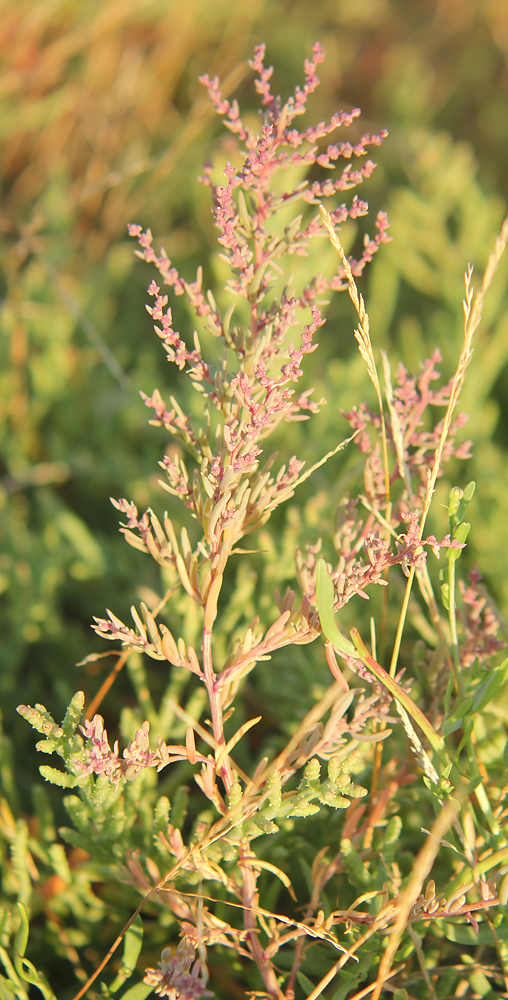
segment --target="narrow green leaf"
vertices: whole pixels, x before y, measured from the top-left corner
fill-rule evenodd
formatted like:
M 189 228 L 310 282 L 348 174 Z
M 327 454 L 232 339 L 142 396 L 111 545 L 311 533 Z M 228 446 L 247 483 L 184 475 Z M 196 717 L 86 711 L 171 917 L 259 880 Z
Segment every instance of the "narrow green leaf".
M 74 695 L 67 709 L 62 725 L 62 729 L 67 737 L 72 736 L 81 719 L 85 702 L 85 695 L 83 691 L 77 691 Z
M 297 974 L 297 978 L 300 985 L 307 995 L 308 995 L 314 991 L 314 985 L 307 977 L 304 973 L 299 970 Z
M 432 747 L 442 755 L 446 753 L 444 741 L 442 739 L 417 705 L 395 680 L 370 656 L 357 629 L 353 628 L 350 633 L 363 663 L 390 692 L 396 701 L 400 703 L 418 724 L 428 739 Z
M 463 520 L 470 502 L 474 494 L 476 486 L 475 482 L 471 481 L 466 487 L 460 500 L 456 514 L 456 523 L 461 523 Z
M 347 871 L 354 883 L 361 887 L 370 887 L 373 883 L 373 877 L 356 850 L 351 840 L 347 838 L 343 838 L 340 845 L 341 849 L 341 859 Z
M 42 765 L 39 769 L 41 776 L 46 780 L 56 785 L 67 788 L 75 787 L 77 783 L 77 779 L 75 776 L 46 765 Z
M 122 967 L 117 978 L 124 981 L 131 976 L 135 968 L 141 950 L 143 939 L 143 924 L 140 916 L 138 915 L 131 925 L 125 936 Z
M 490 703 L 497 694 L 499 690 L 505 686 L 508 675 L 508 657 L 499 666 L 492 671 L 487 680 L 473 695 L 473 700 L 474 712 L 482 712 L 485 707 Z
M 119 1000 L 145 1000 L 153 991 L 153 986 L 148 985 L 143 982 L 140 982 L 129 988 L 122 996 Z
M 466 542 L 471 526 L 469 522 L 461 522 L 453 531 L 452 536 L 454 541 L 457 541 L 463 544 Z M 449 562 L 455 561 L 460 558 L 463 549 L 449 548 L 446 551 L 446 556 Z
M 54 753 L 57 749 L 57 745 L 55 741 L 50 739 L 38 741 L 35 745 L 35 747 L 38 752 L 45 753 L 49 755 Z
M 349 972 L 345 969 L 341 969 L 341 979 L 345 981 L 333 995 L 332 1000 L 346 1000 L 347 996 L 351 994 L 352 989 L 357 988 L 359 982 L 362 977 L 357 971 L 353 973 Z
M 441 596 L 443 605 L 445 610 L 449 611 L 450 604 L 449 603 L 450 588 L 448 582 L 441 583 Z
M 44 977 L 29 960 L 24 957 L 28 940 L 29 930 L 29 920 L 26 908 L 20 901 L 17 905 L 20 917 L 20 924 L 14 942 L 14 964 L 19 977 L 24 981 L 36 986 L 41 992 L 46 1000 L 55 1000 L 54 994 Z
M 17 904 L 20 920 L 20 924 L 14 940 L 14 950 L 19 959 L 25 955 L 29 932 L 29 921 L 27 911 L 23 903 L 19 902 Z
M 471 710 L 473 706 L 473 699 L 468 697 L 455 706 L 453 711 L 444 721 L 442 727 L 443 736 L 446 736 L 454 732 L 464 724 L 464 720 Z
M 316 599 L 322 630 L 325 636 L 342 655 L 358 658 L 358 653 L 354 646 L 338 629 L 335 623 L 333 610 L 334 596 L 333 582 L 328 572 L 325 560 L 320 558 L 317 569 Z
M 455 892 L 459 887 L 468 883 L 476 876 L 485 874 L 498 866 L 506 865 L 508 862 L 508 846 L 503 848 L 490 854 L 485 858 L 475 863 L 474 872 L 467 866 L 447 885 L 447 894 L 448 896 Z M 506 930 L 508 931 L 508 924 Z
M 43 995 L 46 1000 L 56 1000 L 54 994 L 42 973 L 40 973 L 30 961 L 24 958 L 19 960 L 22 970 L 20 974 L 25 981 L 37 987 Z
M 27 994 L 19 979 L 7 953 L 6 949 L 0 947 L 0 961 L 4 968 L 9 978 L 6 980 L 4 976 L 0 975 L 0 1000 L 11 1000 L 15 996 L 20 1000 L 27 998 Z

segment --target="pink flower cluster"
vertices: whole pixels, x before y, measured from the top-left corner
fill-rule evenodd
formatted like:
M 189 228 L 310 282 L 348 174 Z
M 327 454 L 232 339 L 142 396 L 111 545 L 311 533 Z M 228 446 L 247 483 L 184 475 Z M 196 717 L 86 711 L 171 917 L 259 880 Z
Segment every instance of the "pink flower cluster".
M 345 497 L 338 512 L 335 543 L 339 555 L 337 567 L 332 574 L 335 586 L 335 612 L 344 606 L 356 595 L 368 601 L 367 588 L 374 585 L 387 586 L 386 571 L 399 564 L 407 577 L 412 567 L 420 571 L 425 565 L 427 556 L 424 547 L 430 548 L 438 559 L 442 548 L 463 549 L 463 543 L 451 539 L 449 533 L 439 542 L 433 534 L 419 540 L 419 518 L 417 512 L 401 513 L 401 519 L 409 523 L 406 531 L 396 536 L 394 545 L 373 527 L 375 519 L 372 514 L 364 523 L 357 513 L 358 500 Z M 314 601 L 316 565 L 321 545 L 314 546 L 308 545 L 305 555 L 297 551 L 297 565 L 300 585 L 311 601 Z
M 460 659 L 462 667 L 470 667 L 477 658 L 481 663 L 494 656 L 497 652 L 505 647 L 506 643 L 497 637 L 501 627 L 500 618 L 488 598 L 485 588 L 481 586 L 481 575 L 476 567 L 468 575 L 469 583 L 468 587 L 460 580 L 459 585 L 464 606 L 461 617 L 463 631 L 463 638 L 461 644 Z
M 107 732 L 104 728 L 104 719 L 99 715 L 95 715 L 91 723 L 86 719 L 84 726 L 79 726 L 86 740 L 85 747 L 73 761 L 73 765 L 79 777 L 91 774 L 105 777 L 116 786 L 122 781 L 132 781 L 143 769 L 156 767 L 159 771 L 170 764 L 183 760 L 202 764 L 208 767 L 213 766 L 213 758 L 203 756 L 196 751 L 193 733 L 190 729 L 186 737 L 186 745 L 167 744 L 159 737 L 156 750 L 151 750 L 149 744 L 150 723 L 146 720 L 136 732 L 135 737 L 128 745 L 120 757 L 118 740 L 112 749 L 109 744 Z
M 212 164 L 206 164 L 202 181 L 210 188 L 218 239 L 232 276 L 225 286 L 242 304 L 249 323 L 233 324 L 233 306 L 223 317 L 212 294 L 203 292 L 201 268 L 193 283 L 182 278 L 163 248 L 156 253 L 151 231 L 131 224 L 128 232 L 139 241 L 138 256 L 156 267 L 165 285 L 186 298 L 195 316 L 204 320 L 207 331 L 224 342 L 224 361 L 213 366 L 204 359 L 196 331 L 191 347 L 173 325 L 172 311 L 159 284 L 153 279 L 147 290 L 154 302 L 147 306 L 169 360 L 189 375 L 218 420 L 198 427 L 195 419 L 183 412 L 173 397 L 167 405 L 157 390 L 142 397 L 155 416 L 151 422 L 164 427 L 196 462 L 200 475 L 192 474 L 183 457 L 165 456 L 161 464 L 168 478 L 167 490 L 179 498 L 203 526 L 214 554 L 226 529 L 234 542 L 266 520 L 275 506 L 290 496 L 304 466 L 294 455 L 287 465 L 269 474 L 275 455 L 259 468 L 263 442 L 282 421 L 304 420 L 317 411 L 324 401 L 313 401 L 311 389 L 297 394 L 294 387 L 302 377 L 304 356 L 316 350 L 315 335 L 324 322 L 316 299 L 331 289 L 345 287 L 342 264 L 330 280 L 317 273 L 297 292 L 287 286 L 278 295 L 271 292 L 283 270 L 277 261 L 287 254 L 307 255 L 311 239 L 327 237 L 321 215 L 310 208 L 338 193 L 354 188 L 370 176 L 375 163 L 365 158 L 368 148 L 380 145 L 387 133 L 365 134 L 353 142 L 341 141 L 323 147 L 322 140 L 337 130 L 351 126 L 360 115 L 359 109 L 334 114 L 330 121 L 297 130 L 294 121 L 306 111 L 308 99 L 319 84 L 316 68 L 324 59 L 324 50 L 316 43 L 304 67 L 305 81 L 285 103 L 270 91 L 272 68 L 264 65 L 265 47 L 257 46 L 251 65 L 264 113 L 258 133 L 243 123 L 238 102 L 222 99 L 218 79 L 201 78 L 218 113 L 243 146 L 243 158 L 236 167 L 229 163 L 224 167 L 225 184 L 212 183 Z M 125 500 L 113 502 L 130 517 L 123 529 L 129 542 L 161 559 L 161 542 L 147 513 L 138 519 Z M 359 274 L 383 241 L 388 240 L 386 214 L 378 213 L 375 239 L 365 236 L 362 258 L 349 260 L 354 274 Z M 311 183 L 304 179 L 284 190 L 273 190 L 274 175 L 296 167 L 328 171 L 329 177 Z M 329 209 L 335 225 L 366 215 L 369 206 L 355 194 L 350 202 Z M 271 220 L 297 202 L 301 209 L 290 224 L 274 226 Z M 337 177 L 331 177 L 341 159 L 348 161 Z M 104 634 L 112 633 L 106 621 L 98 623 Z M 210 501 L 217 507 L 218 516 L 209 513 Z M 298 338 L 291 339 L 291 330 L 299 326 Z M 141 536 L 138 544 L 132 529 Z
M 419 376 L 411 375 L 402 364 L 398 365 L 393 393 L 393 406 L 386 416 L 388 444 L 397 457 L 390 480 L 390 485 L 402 479 L 406 492 L 406 500 L 399 505 L 399 512 L 408 511 L 407 500 L 413 507 L 420 508 L 427 483 L 427 471 L 431 466 L 442 430 L 442 420 L 434 421 L 433 412 L 438 407 L 447 408 L 452 382 L 434 390 L 430 385 L 441 377 L 437 366 L 441 360 L 440 350 L 436 349 L 430 358 L 422 362 Z M 343 414 L 354 430 L 359 432 L 355 440 L 357 448 L 366 455 L 365 476 L 365 491 L 370 501 L 381 506 L 385 503 L 385 473 L 380 454 L 379 434 L 381 423 L 379 415 L 372 412 L 365 403 Z M 444 449 L 439 475 L 452 456 L 462 460 L 470 457 L 471 440 L 466 440 L 456 446 L 455 442 L 458 431 L 467 423 L 467 414 L 459 413 L 451 426 Z M 375 444 L 371 440 L 369 426 L 375 430 Z
M 208 990 L 199 958 L 195 960 L 195 949 L 191 942 L 184 938 L 179 944 L 173 956 L 170 948 L 165 948 L 161 954 L 161 960 L 158 964 L 158 969 L 150 968 L 146 969 L 143 982 L 153 987 L 156 994 L 162 997 L 167 997 L 171 1000 L 200 1000 L 207 997 L 213 997 L 214 993 Z
M 140 771 L 148 767 L 156 766 L 159 762 L 155 753 L 150 750 L 148 737 L 149 723 L 145 722 L 141 728 L 137 730 L 134 740 L 130 741 L 121 758 L 117 740 L 112 749 L 109 744 L 107 732 L 104 728 L 104 721 L 100 715 L 95 715 L 91 723 L 86 719 L 84 726 L 79 726 L 88 743 L 79 762 L 74 762 L 74 767 L 80 775 L 95 774 L 104 776 L 117 785 L 122 779 L 130 781 L 134 779 Z
M 244 164 L 236 171 L 229 163 L 225 170 L 227 185 L 222 187 L 211 184 L 211 164 L 206 164 L 203 181 L 211 187 L 214 200 L 216 223 L 223 232 L 219 241 L 226 247 L 231 266 L 238 269 L 238 276 L 230 286 L 239 294 L 248 294 L 250 281 L 259 262 L 259 250 L 270 238 L 265 226 L 267 218 L 282 207 L 297 201 L 314 204 L 339 192 L 352 189 L 370 177 L 376 166 L 368 159 L 355 169 L 349 162 L 337 178 L 313 182 L 310 186 L 304 181 L 278 195 L 270 189 L 275 171 L 297 166 L 315 166 L 334 171 L 338 160 L 364 157 L 368 146 L 379 146 L 387 134 L 386 129 L 375 135 L 366 134 L 356 143 L 340 142 L 328 146 L 323 153 L 318 142 L 337 129 L 350 126 L 360 115 L 359 109 L 334 114 L 328 123 L 322 122 L 301 131 L 290 127 L 295 118 L 305 113 L 309 96 L 320 83 L 315 70 L 324 58 L 324 50 L 317 42 L 313 47 L 313 59 L 305 62 L 305 85 L 283 105 L 279 97 L 272 94 L 270 88 L 272 67 L 264 67 L 265 45 L 258 46 L 250 66 L 259 75 L 255 84 L 266 110 L 260 134 L 255 134 L 243 124 L 237 102 L 222 99 L 217 78 L 201 77 L 218 114 L 224 117 L 225 125 L 240 138 L 246 149 Z M 310 239 L 324 232 L 320 217 L 316 216 L 303 227 L 297 224 L 287 228 L 283 242 L 284 252 L 306 254 Z M 389 240 L 387 214 L 380 212 L 376 221 L 377 234 L 373 240 L 366 236 L 362 258 L 350 261 L 354 275 L 359 275 L 380 244 Z M 250 248 L 244 215 L 238 211 L 233 196 L 235 187 L 253 194 L 258 207 L 250 225 L 257 246 Z M 368 205 L 355 195 L 351 207 L 343 204 L 329 212 L 335 224 L 367 214 Z M 342 287 L 344 272 L 342 266 L 331 283 L 320 281 L 320 289 Z M 306 302 L 314 298 L 311 284 L 303 295 Z M 272 277 L 268 271 L 259 290 L 266 289 Z M 273 260 L 277 247 L 270 246 L 268 259 Z

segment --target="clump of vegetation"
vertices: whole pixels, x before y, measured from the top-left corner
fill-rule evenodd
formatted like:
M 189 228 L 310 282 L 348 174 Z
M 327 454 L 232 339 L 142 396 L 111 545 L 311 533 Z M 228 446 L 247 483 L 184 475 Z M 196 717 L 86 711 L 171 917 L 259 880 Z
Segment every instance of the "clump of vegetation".
M 369 205 L 350 191 L 367 181 L 375 168 L 367 154 L 387 133 L 342 138 L 359 116 L 357 108 L 298 130 L 325 54 L 317 44 L 305 64 L 305 82 L 287 102 L 272 93 L 262 45 L 251 62 L 261 103 L 261 122 L 254 125 L 222 94 L 217 79 L 202 78 L 213 105 L 237 140 L 223 171 L 208 163 L 201 179 L 211 195 L 221 255 L 188 282 L 142 226 L 129 225 L 141 258 L 157 270 L 148 287 L 149 311 L 168 360 L 179 372 L 167 402 L 158 390 L 142 394 L 153 423 L 170 439 L 160 463 L 170 513 L 115 498 L 126 542 L 160 566 L 161 593 L 147 587 L 128 624 L 113 610 L 94 620 L 98 636 L 116 642 L 114 669 L 90 704 L 77 692 L 59 726 L 43 705 L 20 706 L 19 712 L 43 737 L 36 749 L 61 756 L 65 769 L 41 765 L 42 777 L 69 790 L 63 801 L 72 825 L 57 829 L 43 785 L 36 792 L 38 831 L 11 816 L 13 853 L 6 862 L 6 897 L 18 900 L 17 912 L 5 907 L 2 953 L 4 994 L 25 997 L 32 983 L 49 999 L 56 995 L 43 972 L 44 956 L 26 956 L 29 917 L 43 912 L 55 953 L 71 961 L 82 995 L 194 998 L 243 992 L 269 998 L 379 996 L 386 987 L 399 996 L 447 998 L 468 982 L 479 997 L 507 987 L 504 905 L 508 896 L 503 701 L 507 670 L 499 617 L 473 566 L 461 576 L 475 486 L 460 475 L 472 445 L 461 436 L 466 417 L 457 409 L 486 295 L 508 239 L 505 222 L 475 297 L 470 267 L 465 276 L 463 343 L 453 375 L 443 379 L 439 344 L 413 373 L 373 347 L 365 305 L 355 280 L 389 240 L 387 214 L 377 212 L 374 234 L 354 241 Z M 325 387 L 316 336 L 328 335 L 323 312 L 332 293 L 347 290 L 357 314 L 356 336 L 368 400 L 342 406 L 330 384 L 325 435 L 313 432 L 309 464 L 302 424 L 320 427 L 325 399 L 314 400 L 306 369 Z M 127 747 L 111 744 L 98 706 L 125 664 L 137 700 L 122 709 L 119 727 Z M 183 299 L 196 327 L 191 334 L 177 331 L 168 294 Z M 446 486 L 446 509 L 430 506 L 451 462 L 464 486 Z M 112 946 L 98 955 L 99 925 Z M 204 271 L 215 277 L 214 292 L 204 290 Z M 347 436 L 330 440 L 341 420 Z M 280 509 L 293 497 L 293 507 L 284 521 Z M 44 871 L 44 891 L 32 892 Z

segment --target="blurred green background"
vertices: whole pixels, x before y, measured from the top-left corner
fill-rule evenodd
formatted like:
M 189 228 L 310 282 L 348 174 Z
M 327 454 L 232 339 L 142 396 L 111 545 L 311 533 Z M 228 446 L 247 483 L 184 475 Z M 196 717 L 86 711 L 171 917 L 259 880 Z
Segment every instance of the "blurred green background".
M 13 715 L 18 701 L 46 703 L 59 719 L 73 691 L 82 686 L 92 698 L 112 660 L 74 667 L 86 654 L 109 648 L 90 632 L 90 620 L 107 606 L 124 617 L 130 604 L 161 589 L 157 567 L 124 544 L 108 496 L 123 496 L 160 511 L 168 501 L 157 486 L 158 462 L 168 441 L 150 426 L 137 390 L 188 391 L 166 363 L 143 307 L 151 270 L 136 259 L 125 229 L 128 221 L 150 226 L 187 280 L 203 262 L 207 281 L 214 282 L 216 244 L 207 191 L 195 180 L 207 158 L 225 162 L 233 140 L 212 112 L 197 76 L 219 74 L 226 94 L 252 110 L 257 102 L 246 60 L 260 41 L 267 43 L 267 63 L 275 65 L 274 89 L 286 97 L 303 78 L 303 61 L 318 39 L 328 54 L 310 107 L 313 122 L 354 106 L 362 107 L 361 132 L 389 128 L 389 137 L 377 153 L 378 168 L 360 195 L 390 214 L 392 243 L 382 249 L 360 283 L 370 311 L 373 342 L 412 369 L 439 344 L 449 378 L 461 346 L 463 273 L 469 259 L 479 279 L 505 211 L 508 189 L 508 12 L 505 0 L 272 0 L 177 0 L 4 0 L 0 7 L 0 77 L 2 285 L 1 293 L 0 474 L 1 702 L 5 728 L 14 736 L 17 759 L 33 742 L 27 726 Z M 505 263 L 491 291 L 464 399 L 475 444 L 472 461 L 451 471 L 460 485 L 478 480 L 469 560 L 477 560 L 502 610 L 507 608 L 508 494 L 508 325 Z M 352 336 L 354 317 L 347 295 L 335 296 L 309 379 L 333 401 L 313 425 L 297 425 L 285 457 L 297 451 L 312 462 L 347 433 L 338 412 L 371 394 Z M 329 490 L 337 501 L 342 487 L 337 463 L 311 481 L 293 503 L 284 522 L 282 553 L 272 552 L 271 586 L 292 579 L 292 541 L 301 529 L 312 541 L 332 527 Z M 174 308 L 178 328 L 191 334 L 194 320 L 179 299 Z M 33 752 L 20 769 L 20 788 L 34 781 Z
M 5 735 L 0 735 L 0 779 L 21 833 L 52 842 L 51 825 L 37 771 L 40 761 L 29 726 L 14 713 L 18 702 L 44 703 L 59 721 L 74 690 L 83 688 L 90 702 L 113 663 L 110 657 L 75 667 L 87 654 L 111 650 L 89 630 L 92 618 L 108 607 L 128 622 L 130 603 L 154 605 L 165 586 L 154 563 L 125 544 L 109 496 L 126 497 L 161 512 L 170 500 L 157 484 L 167 436 L 151 427 L 138 391 L 176 393 L 183 407 L 195 405 L 184 379 L 167 364 L 144 308 L 151 270 L 136 258 L 125 231 L 128 221 L 150 227 L 188 281 L 201 263 L 211 286 L 223 279 L 207 191 L 196 180 L 206 159 L 223 164 L 234 147 L 197 81 L 198 74 L 220 75 L 226 96 L 236 95 L 251 115 L 258 105 L 247 60 L 259 42 L 267 43 L 267 63 L 275 66 L 273 90 L 287 97 L 303 77 L 303 62 L 318 39 L 328 55 L 318 72 L 323 84 L 310 99 L 310 123 L 359 105 L 363 112 L 356 135 L 388 127 L 390 136 L 377 152 L 378 169 L 359 195 L 389 213 L 393 242 L 383 247 L 359 283 L 369 308 L 374 347 L 388 349 L 394 371 L 400 360 L 412 370 L 439 345 L 446 379 L 454 369 L 461 345 L 463 276 L 468 260 L 474 264 L 477 284 L 505 213 L 508 193 L 508 9 L 504 0 L 230 0 L 5 0 L 0 3 L 1 306 L 0 425 L 0 705 Z M 465 435 L 474 439 L 474 458 L 451 466 L 439 487 L 430 527 L 440 538 L 448 531 L 441 506 L 450 484 L 477 480 L 467 561 L 477 562 L 503 614 L 508 609 L 508 322 L 505 260 L 491 289 L 462 403 L 471 416 Z M 294 582 L 294 544 L 321 537 L 330 556 L 334 509 L 345 489 L 357 490 L 358 460 L 352 449 L 314 475 L 254 543 L 265 551 L 255 563 L 241 562 L 227 587 L 229 598 L 218 643 L 252 613 L 273 621 L 271 590 Z M 282 461 L 295 452 L 312 463 L 346 436 L 349 428 L 338 412 L 373 396 L 353 338 L 355 317 L 346 293 L 332 299 L 319 351 L 308 358 L 307 379 L 330 403 L 312 423 L 296 424 L 278 438 Z M 282 655 L 250 676 L 244 699 L 251 715 L 273 704 L 254 740 L 275 739 L 305 711 L 309 688 L 330 682 L 319 644 Z M 168 670 L 151 660 L 145 674 L 134 656 L 129 676 L 121 677 L 100 707 L 115 739 L 121 711 L 124 733 L 152 712 L 147 676 L 155 707 L 167 684 Z M 87 934 L 64 943 L 65 906 L 74 914 L 75 896 L 62 897 L 63 920 L 36 925 L 34 946 L 46 969 L 53 963 L 55 984 L 65 975 L 56 956 L 90 940 Z M 96 951 L 86 955 L 92 967 L 102 953 L 104 912 L 114 913 L 110 937 L 117 933 L 114 889 L 105 888 L 106 911 L 85 894 L 78 921 L 97 923 Z M 10 875 L 9 846 L 19 835 L 6 809 L 0 812 L 0 852 L 5 861 L 5 893 L 14 899 L 20 888 Z M 51 908 L 60 885 L 45 861 L 30 904 L 35 915 Z M 365 623 L 380 608 L 375 595 L 371 603 L 351 602 L 343 625 Z M 192 637 L 197 623 L 177 598 L 169 621 Z M 333 266 L 331 248 L 322 242 L 309 260 L 309 274 Z M 195 321 L 180 298 L 174 305 L 175 326 L 188 337 Z M 348 248 L 374 225 L 370 218 L 343 232 Z M 401 664 L 411 664 L 411 642 L 403 647 Z M 48 790 L 58 814 L 61 791 Z M 177 524 L 185 522 L 176 504 L 170 508 Z M 130 913 L 131 895 L 117 906 Z

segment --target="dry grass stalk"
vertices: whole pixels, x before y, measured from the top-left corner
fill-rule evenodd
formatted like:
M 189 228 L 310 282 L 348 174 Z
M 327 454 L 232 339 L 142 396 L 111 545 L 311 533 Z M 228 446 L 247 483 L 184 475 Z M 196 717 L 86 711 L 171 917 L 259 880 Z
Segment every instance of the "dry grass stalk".
M 444 448 L 450 429 L 454 412 L 458 402 L 465 378 L 466 372 L 473 354 L 472 342 L 474 334 L 481 321 L 485 296 L 508 243 L 508 215 L 504 220 L 501 230 L 489 259 L 484 273 L 480 290 L 473 301 L 473 290 L 471 282 L 473 270 L 470 264 L 465 274 L 464 325 L 463 345 L 454 377 L 448 405 L 438 446 L 436 450 L 433 466 L 429 472 L 420 527 L 420 537 L 423 537 L 423 532 L 440 468 Z
M 441 464 L 443 452 L 450 429 L 454 412 L 458 402 L 465 378 L 466 372 L 473 354 L 472 342 L 474 334 L 480 324 L 485 296 L 508 243 L 508 215 L 504 220 L 501 230 L 489 259 L 483 276 L 481 288 L 473 302 L 472 273 L 471 264 L 465 274 L 464 325 L 463 345 L 454 377 L 449 400 L 437 449 L 432 467 L 428 472 L 426 489 L 420 526 L 420 538 L 422 538 Z M 403 630 L 415 571 L 412 566 L 407 582 L 390 668 L 391 676 L 395 673 Z
M 359 324 L 354 333 L 359 348 L 360 354 L 366 365 L 368 373 L 377 395 L 381 422 L 383 447 L 383 457 L 385 473 L 385 490 L 387 502 L 389 498 L 389 477 L 386 430 L 381 390 L 370 334 L 369 318 L 362 295 L 358 291 L 349 261 L 336 232 L 331 218 L 324 206 L 320 204 L 320 212 L 331 243 L 337 252 L 341 260 L 347 280 L 349 294 L 358 316 Z
M 443 807 L 437 817 L 423 846 L 415 859 L 412 872 L 405 890 L 398 899 L 396 903 L 397 915 L 379 966 L 376 987 L 372 995 L 373 1000 L 378 1000 L 385 982 L 390 972 L 393 961 L 403 933 L 407 925 L 410 912 L 421 892 L 423 884 L 431 870 L 442 840 L 449 830 L 457 817 L 460 807 L 456 799 L 450 799 Z

